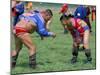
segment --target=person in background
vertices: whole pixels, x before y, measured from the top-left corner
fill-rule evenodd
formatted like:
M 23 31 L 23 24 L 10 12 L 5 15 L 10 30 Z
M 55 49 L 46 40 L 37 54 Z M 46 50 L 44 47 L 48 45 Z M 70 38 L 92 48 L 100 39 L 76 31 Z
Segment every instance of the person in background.
M 63 4 L 61 7 L 59 14 L 61 14 L 68 15 L 69 11 L 68 10 L 68 4 Z M 64 34 L 68 33 L 67 27 L 65 25 L 61 24 L 64 30 Z
M 82 5 L 81 5 L 77 7 L 74 13 L 74 17 L 77 18 L 84 20 L 87 24 L 89 26 L 90 32 L 92 32 L 91 27 L 91 22 L 90 17 L 89 17 L 91 13 L 90 12 L 90 8 L 88 6 L 86 7 Z
M 96 19 L 96 7 L 94 6 L 92 6 L 92 13 L 91 18 L 92 16 L 92 21 L 95 21 Z
M 22 2 L 14 0 L 12 2 L 12 12 L 13 22 L 13 26 L 15 26 L 19 20 L 19 16 L 24 13 L 24 6 L 25 2 Z

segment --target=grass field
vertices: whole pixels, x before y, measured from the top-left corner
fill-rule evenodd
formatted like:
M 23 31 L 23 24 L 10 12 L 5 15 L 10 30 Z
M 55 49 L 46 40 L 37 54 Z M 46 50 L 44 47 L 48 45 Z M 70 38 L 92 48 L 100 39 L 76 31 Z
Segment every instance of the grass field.
M 85 64 L 84 65 L 83 60 L 86 59 L 85 54 L 84 56 L 84 51 L 80 52 L 79 53 L 78 61 L 77 63 L 73 65 L 70 63 L 70 59 L 72 58 L 71 52 L 72 46 L 72 39 L 70 34 L 69 33 L 67 34 L 63 34 L 63 29 L 61 25 L 59 20 L 59 16 L 58 11 L 55 11 L 54 14 L 53 21 L 50 28 L 52 29 L 50 30 L 54 32 L 58 35 L 57 36 L 55 39 L 51 38 L 45 38 L 44 40 L 40 40 L 40 37 L 38 37 L 37 33 L 34 33 L 30 36 L 32 36 L 33 43 L 37 46 L 37 52 L 36 56 L 37 62 L 37 68 L 35 69 L 30 69 L 28 65 L 28 51 L 26 47 L 24 46 L 21 52 L 20 53 L 19 57 L 17 61 L 17 64 L 15 69 L 12 69 L 11 73 L 13 74 L 24 73 L 29 73 L 44 72 L 61 71 L 79 70 L 91 69 L 95 69 L 96 67 L 96 56 L 95 58 L 96 50 L 96 45 L 95 47 L 96 42 L 96 38 L 95 33 L 96 33 L 95 26 L 96 28 L 95 22 L 93 22 L 92 27 L 93 33 L 91 34 L 90 41 L 90 45 L 92 56 L 93 59 L 92 64 Z M 12 50 L 14 47 L 14 43 L 13 45 L 14 41 L 12 44 Z

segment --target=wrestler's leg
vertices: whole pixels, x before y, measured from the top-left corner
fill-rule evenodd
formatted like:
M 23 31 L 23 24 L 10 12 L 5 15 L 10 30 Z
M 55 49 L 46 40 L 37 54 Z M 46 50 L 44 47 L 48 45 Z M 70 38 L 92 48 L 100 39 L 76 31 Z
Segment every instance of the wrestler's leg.
M 12 61 L 11 65 L 12 63 L 12 68 L 15 67 L 16 63 L 19 53 L 22 48 L 22 44 L 23 44 L 19 38 L 15 35 L 14 34 L 15 40 L 15 51 L 14 49 L 11 53 L 12 60 L 11 63 Z
M 24 33 L 23 35 L 19 36 L 21 39 L 24 45 L 28 48 L 29 52 L 29 65 L 31 68 L 35 68 L 36 66 L 36 48 L 34 44 L 32 43 L 32 39 L 29 33 Z
M 78 51 L 79 47 L 78 46 L 77 40 L 78 39 L 74 38 L 73 43 L 72 53 L 73 57 L 72 56 L 71 63 L 73 64 L 77 62 Z
M 90 32 L 91 31 L 87 30 L 84 32 L 83 41 L 83 45 L 85 49 L 83 50 L 85 50 L 85 54 L 87 58 L 88 61 L 92 61 L 91 55 L 91 51 L 89 47 L 89 42 Z

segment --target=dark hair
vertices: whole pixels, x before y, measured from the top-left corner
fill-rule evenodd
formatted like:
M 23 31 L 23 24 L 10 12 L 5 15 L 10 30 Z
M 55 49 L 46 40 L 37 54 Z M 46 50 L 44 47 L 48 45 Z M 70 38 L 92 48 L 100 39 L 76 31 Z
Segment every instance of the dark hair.
M 60 18 L 60 21 L 65 20 L 63 19 L 68 20 L 70 18 L 71 18 L 75 17 L 71 14 L 67 15 L 63 14 Z
M 61 14 L 60 21 L 64 20 L 68 20 L 70 18 L 68 16 L 63 14 L 62 16 Z
M 71 14 L 67 15 L 71 18 L 73 18 L 75 16 Z
M 53 16 L 52 10 L 50 9 L 46 9 L 46 12 L 51 16 Z

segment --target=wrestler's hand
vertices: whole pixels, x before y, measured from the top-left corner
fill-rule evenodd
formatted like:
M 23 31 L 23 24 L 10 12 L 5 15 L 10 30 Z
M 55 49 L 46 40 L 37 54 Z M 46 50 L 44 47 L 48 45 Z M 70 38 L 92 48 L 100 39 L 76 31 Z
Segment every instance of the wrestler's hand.
M 48 32 L 48 35 L 51 37 L 55 38 L 56 36 L 57 35 L 53 32 Z
M 55 32 L 54 34 L 53 32 L 52 37 L 55 38 L 56 36 Z

